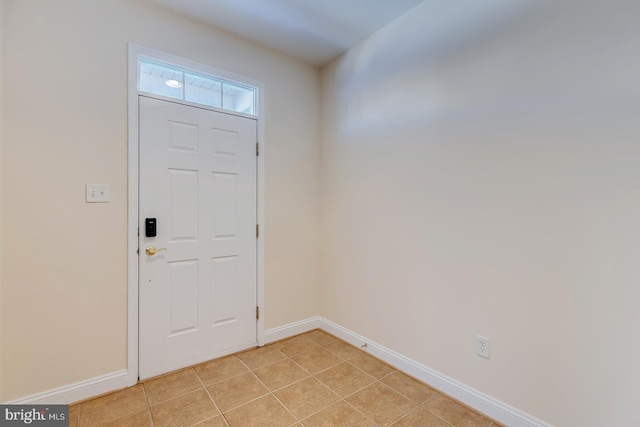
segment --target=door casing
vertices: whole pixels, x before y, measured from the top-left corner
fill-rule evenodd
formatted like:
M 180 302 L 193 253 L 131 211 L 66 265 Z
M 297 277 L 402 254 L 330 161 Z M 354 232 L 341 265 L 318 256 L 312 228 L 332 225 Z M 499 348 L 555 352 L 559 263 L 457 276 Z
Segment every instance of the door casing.
M 128 48 L 128 217 L 127 240 L 128 285 L 127 358 L 127 385 L 134 385 L 138 380 L 138 346 L 139 342 L 138 327 L 138 289 L 139 285 L 138 270 L 138 224 L 139 176 L 138 77 L 138 60 L 141 56 L 208 74 L 240 82 L 258 88 L 256 101 L 258 142 L 260 147 L 260 155 L 258 156 L 256 192 L 257 196 L 257 219 L 260 226 L 260 235 L 257 241 L 257 303 L 260 308 L 260 317 L 257 323 L 257 342 L 261 347 L 264 343 L 264 315 L 266 311 L 264 293 L 264 244 L 266 227 L 265 222 L 265 200 L 264 196 L 265 166 L 264 156 L 266 149 L 264 141 L 264 103 L 263 99 L 264 83 L 256 80 L 142 46 L 129 43 Z M 187 105 L 192 105 L 202 108 L 204 106 L 178 101 Z M 210 108 L 215 111 L 222 111 L 228 114 L 229 111 Z M 175 100 L 156 96 L 160 99 Z

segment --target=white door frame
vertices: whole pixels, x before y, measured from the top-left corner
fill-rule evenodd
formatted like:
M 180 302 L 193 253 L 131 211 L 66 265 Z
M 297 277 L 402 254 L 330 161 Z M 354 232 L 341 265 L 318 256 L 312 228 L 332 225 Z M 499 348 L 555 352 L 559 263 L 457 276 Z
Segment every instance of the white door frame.
M 264 218 L 264 190 L 265 166 L 264 155 L 265 151 L 264 134 L 264 84 L 259 81 L 135 44 L 129 42 L 128 47 L 128 229 L 127 234 L 128 260 L 128 289 L 127 382 L 129 386 L 134 385 L 138 380 L 139 367 L 138 362 L 139 345 L 138 324 L 139 309 L 138 304 L 139 275 L 138 268 L 138 222 L 139 184 L 138 79 L 138 58 L 142 56 L 159 60 L 164 63 L 171 64 L 253 86 L 258 88 L 256 102 L 258 139 L 260 154 L 257 158 L 257 220 L 260 227 L 260 235 L 257 242 L 257 304 L 260 309 L 260 317 L 257 322 L 257 337 L 258 345 L 264 345 L 264 315 L 265 311 L 264 298 L 264 238 L 266 229 Z M 230 113 L 229 111 L 210 108 L 212 110 Z M 159 95 L 158 99 L 165 99 Z M 177 101 L 185 104 L 189 102 Z

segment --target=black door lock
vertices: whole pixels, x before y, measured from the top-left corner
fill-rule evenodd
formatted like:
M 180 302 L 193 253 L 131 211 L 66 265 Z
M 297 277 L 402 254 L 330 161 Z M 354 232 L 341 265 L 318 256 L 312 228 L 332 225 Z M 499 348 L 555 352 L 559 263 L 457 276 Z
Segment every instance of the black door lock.
M 145 221 L 145 236 L 148 237 L 156 237 L 157 235 L 157 225 L 156 218 L 146 218 Z

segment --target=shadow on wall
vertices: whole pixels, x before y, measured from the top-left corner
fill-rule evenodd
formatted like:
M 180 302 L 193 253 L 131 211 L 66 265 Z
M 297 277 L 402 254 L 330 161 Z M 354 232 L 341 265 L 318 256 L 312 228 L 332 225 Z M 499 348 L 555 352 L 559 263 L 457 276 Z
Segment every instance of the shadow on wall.
M 445 3 L 428 0 L 419 12 L 405 16 L 402 27 L 395 28 L 392 38 L 384 29 L 371 37 L 366 43 L 351 50 L 341 61 L 336 73 L 340 85 L 338 92 L 339 111 L 335 113 L 340 133 L 344 135 L 378 135 L 403 129 L 428 125 L 454 125 L 509 116 L 527 116 L 542 111 L 573 109 L 578 105 L 587 108 L 595 101 L 600 109 L 603 102 L 610 102 L 614 107 L 622 102 L 633 102 L 634 96 L 627 89 L 638 84 L 629 80 L 630 73 L 625 73 L 626 80 L 617 82 L 613 91 L 610 84 L 603 84 L 601 76 L 611 69 L 607 55 L 615 55 L 607 37 L 608 23 L 631 18 L 616 10 L 590 0 L 591 6 L 581 8 L 580 14 L 575 13 L 576 1 L 554 2 L 526 0 L 513 1 L 495 0 L 488 2 L 461 1 Z M 601 19 L 602 29 L 593 26 L 598 16 L 609 17 L 618 13 L 613 19 Z M 397 39 L 408 40 L 402 44 L 397 43 Z

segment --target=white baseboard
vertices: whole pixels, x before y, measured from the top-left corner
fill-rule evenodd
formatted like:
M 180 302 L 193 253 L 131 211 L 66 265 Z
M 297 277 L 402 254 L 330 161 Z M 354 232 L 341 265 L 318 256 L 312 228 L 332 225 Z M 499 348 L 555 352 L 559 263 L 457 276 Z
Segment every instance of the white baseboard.
M 367 344 L 365 351 L 402 371 L 447 394 L 465 404 L 510 427 L 551 427 L 551 425 L 510 406 L 427 367 L 328 320 L 321 317 L 317 319 L 319 328 L 357 347 Z
M 264 331 L 263 341 L 267 344 L 317 329 L 321 329 L 357 347 L 367 344 L 365 351 L 404 372 L 449 395 L 467 405 L 510 427 L 552 427 L 551 425 L 446 376 L 379 344 L 322 317 L 313 317 L 308 319 Z M 127 370 L 123 370 L 41 393 L 8 402 L 6 404 L 68 404 L 130 386 L 133 382 Z
M 319 317 L 314 317 L 303 320 L 279 327 L 266 330 L 264 334 L 263 343 L 266 344 L 274 342 L 317 329 L 319 328 Z
M 134 378 L 125 370 L 120 371 L 43 392 L 6 402 L 6 404 L 68 404 L 91 398 L 96 396 L 128 387 L 136 383 L 137 377 Z M 263 339 L 264 344 L 273 342 L 319 328 L 318 317 L 314 317 L 287 325 L 265 331 Z
M 127 369 L 76 383 L 11 401 L 5 403 L 8 404 L 67 404 L 83 400 L 116 390 L 125 388 L 131 385 Z

